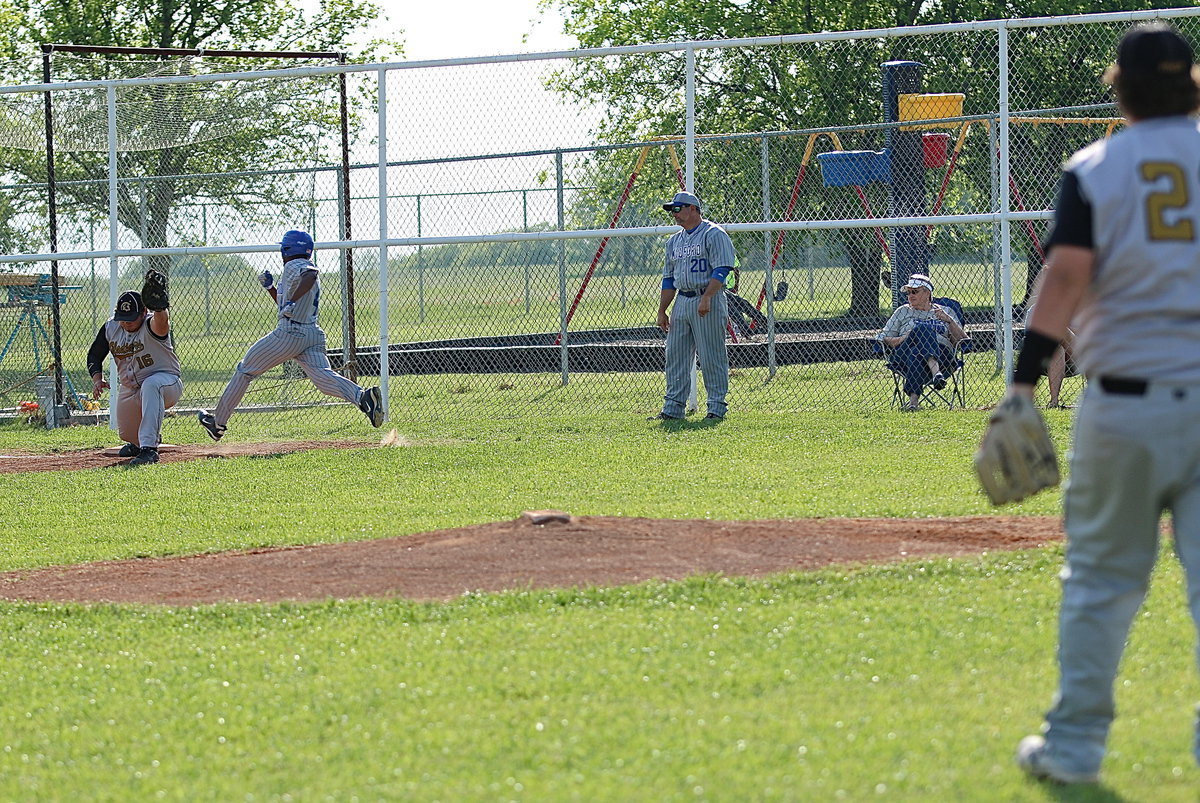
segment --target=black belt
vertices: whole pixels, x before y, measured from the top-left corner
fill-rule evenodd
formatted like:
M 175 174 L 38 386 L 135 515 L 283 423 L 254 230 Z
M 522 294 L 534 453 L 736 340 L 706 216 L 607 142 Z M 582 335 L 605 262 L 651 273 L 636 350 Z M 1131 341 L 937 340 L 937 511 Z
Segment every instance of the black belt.
M 1144 380 L 1120 377 L 1103 376 L 1099 378 L 1100 387 L 1107 393 L 1117 395 L 1141 396 L 1145 395 L 1149 386 L 1149 382 Z
M 692 298 L 701 294 L 697 291 L 678 291 L 678 294 L 685 297 Z

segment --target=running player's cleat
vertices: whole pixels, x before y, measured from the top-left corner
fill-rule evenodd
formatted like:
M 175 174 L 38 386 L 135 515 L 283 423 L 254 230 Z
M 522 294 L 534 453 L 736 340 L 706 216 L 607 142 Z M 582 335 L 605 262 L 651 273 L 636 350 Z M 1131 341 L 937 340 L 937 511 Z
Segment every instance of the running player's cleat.
M 226 431 L 226 427 L 217 425 L 213 415 L 204 410 L 198 410 L 198 419 L 200 423 L 214 441 L 219 441 Z
M 157 449 L 146 447 L 140 449 L 139 453 L 129 462 L 129 466 L 138 466 L 155 463 L 158 463 L 160 458 Z
M 361 411 L 365 413 L 373 426 L 377 428 L 382 425 L 384 418 L 384 409 L 382 403 L 380 390 L 377 386 L 363 390 L 358 405 Z

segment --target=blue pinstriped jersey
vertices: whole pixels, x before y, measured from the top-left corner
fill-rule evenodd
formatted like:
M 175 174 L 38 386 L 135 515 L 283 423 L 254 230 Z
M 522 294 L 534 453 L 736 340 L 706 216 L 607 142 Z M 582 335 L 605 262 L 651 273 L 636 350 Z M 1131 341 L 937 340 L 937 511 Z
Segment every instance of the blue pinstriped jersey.
M 319 306 L 320 284 L 319 277 L 310 290 L 298 299 L 292 297 L 304 274 L 308 271 L 316 272 L 316 267 L 311 260 L 299 258 L 290 260 L 285 264 L 277 288 L 277 303 L 280 309 L 279 320 L 288 320 L 282 314 L 282 307 L 289 301 L 295 302 L 290 319 L 293 322 L 305 324 L 317 324 Z
M 667 242 L 663 277 L 673 279 L 676 291 L 703 291 L 713 277 L 713 270 L 720 268 L 732 268 L 736 262 L 732 241 L 725 230 L 708 220 L 704 220 L 690 231 L 680 231 L 671 236 Z

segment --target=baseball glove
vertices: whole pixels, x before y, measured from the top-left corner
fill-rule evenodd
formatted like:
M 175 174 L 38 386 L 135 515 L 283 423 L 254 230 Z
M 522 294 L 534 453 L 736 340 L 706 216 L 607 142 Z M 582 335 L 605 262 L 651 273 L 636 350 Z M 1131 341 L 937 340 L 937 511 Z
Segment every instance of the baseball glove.
M 1060 478 L 1056 452 L 1042 416 L 1030 399 L 1022 395 L 1010 395 L 997 406 L 990 417 L 989 427 L 974 458 L 974 465 L 982 487 L 994 505 L 1020 501 L 1044 489 L 1058 485 Z
M 166 275 L 154 269 L 150 269 L 146 272 L 141 292 L 142 299 L 146 308 L 155 311 L 169 309 L 169 300 Z

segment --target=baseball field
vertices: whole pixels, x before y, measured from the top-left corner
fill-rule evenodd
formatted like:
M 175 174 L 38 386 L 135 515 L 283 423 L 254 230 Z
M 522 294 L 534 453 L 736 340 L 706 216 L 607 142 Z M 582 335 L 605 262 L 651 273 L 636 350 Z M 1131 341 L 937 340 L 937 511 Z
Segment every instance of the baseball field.
M 978 532 L 1000 528 L 971 474 L 970 458 L 987 419 L 983 411 L 734 413 L 718 426 L 650 424 L 641 418 L 559 413 L 507 420 L 463 405 L 456 416 L 410 428 L 393 409 L 397 440 L 386 448 L 351 410 L 336 427 L 289 418 L 289 444 L 246 417 L 226 454 L 212 452 L 199 427 L 171 426 L 166 434 L 193 457 L 135 470 L 77 465 L 75 470 L 7 470 L 0 488 L 7 524 L 0 533 L 0 636 L 0 798 L 118 800 L 1194 800 L 1200 773 L 1191 760 L 1195 635 L 1186 615 L 1181 574 L 1166 548 L 1151 595 L 1137 621 L 1118 683 L 1118 717 L 1100 788 L 1067 790 L 1027 781 L 1011 760 L 1017 740 L 1036 729 L 1052 694 L 1061 539 L 979 541 Z M 662 558 L 636 583 L 509 584 L 509 590 L 459 592 L 432 600 L 387 594 L 310 599 L 324 550 L 289 550 L 318 564 L 296 575 L 293 601 L 162 604 L 14 600 L 31 570 L 121 560 L 131 585 L 160 558 L 394 539 L 393 554 L 439 530 L 442 545 L 484 524 L 514 522 L 524 510 L 565 509 L 578 519 L 635 518 L 643 536 L 627 565 L 655 553 L 654 521 L 677 539 L 691 528 L 710 545 L 715 521 L 731 532 L 771 526 L 817 550 L 824 519 L 837 519 L 845 539 L 876 537 L 883 520 L 899 541 L 939 525 L 944 548 L 898 549 L 877 561 L 798 561 L 770 572 L 707 572 L 681 579 Z M 39 430 L 14 424 L 0 429 L 5 463 L 93 454 L 114 439 L 104 427 Z M 464 535 L 433 575 L 537 564 L 512 524 L 474 557 Z M 1046 534 L 1061 503 L 1057 490 L 1000 511 Z M 1071 411 L 1046 411 L 1055 442 L 1066 452 Z M 176 561 L 178 586 L 194 583 L 204 561 Z M 719 542 L 734 564 L 737 542 Z

